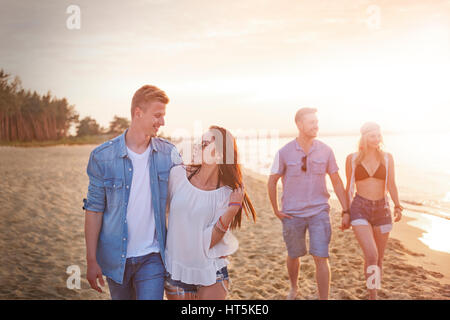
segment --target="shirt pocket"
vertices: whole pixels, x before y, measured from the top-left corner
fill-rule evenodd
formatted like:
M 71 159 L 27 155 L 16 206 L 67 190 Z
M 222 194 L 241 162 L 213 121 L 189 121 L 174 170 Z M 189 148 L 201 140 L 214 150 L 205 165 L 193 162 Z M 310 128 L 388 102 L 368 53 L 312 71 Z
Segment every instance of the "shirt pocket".
M 301 174 L 301 162 L 299 161 L 290 161 L 286 162 L 286 176 L 290 176 L 288 177 L 295 176 L 300 176 Z
M 312 160 L 311 163 L 311 171 L 313 174 L 320 175 L 324 175 L 326 172 L 326 167 L 327 163 L 325 162 L 320 161 L 316 160 Z
M 165 171 L 163 172 L 158 172 L 158 181 L 160 197 L 165 199 L 167 198 L 168 190 L 168 185 L 169 171 Z
M 122 179 L 105 179 L 104 184 L 106 192 L 106 206 L 108 207 L 112 207 L 119 206 L 123 197 L 123 189 L 124 183 Z

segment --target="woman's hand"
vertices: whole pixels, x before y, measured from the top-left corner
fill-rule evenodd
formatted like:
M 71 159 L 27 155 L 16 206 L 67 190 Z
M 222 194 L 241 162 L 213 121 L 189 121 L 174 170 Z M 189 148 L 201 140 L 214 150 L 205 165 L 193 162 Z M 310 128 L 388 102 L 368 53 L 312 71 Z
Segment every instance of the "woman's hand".
M 345 214 L 342 216 L 342 220 L 341 229 L 343 231 L 349 228 L 350 228 L 350 216 L 349 214 Z
M 402 216 L 402 212 L 403 208 L 399 207 L 396 207 L 394 210 L 394 222 L 399 222 L 401 220 Z

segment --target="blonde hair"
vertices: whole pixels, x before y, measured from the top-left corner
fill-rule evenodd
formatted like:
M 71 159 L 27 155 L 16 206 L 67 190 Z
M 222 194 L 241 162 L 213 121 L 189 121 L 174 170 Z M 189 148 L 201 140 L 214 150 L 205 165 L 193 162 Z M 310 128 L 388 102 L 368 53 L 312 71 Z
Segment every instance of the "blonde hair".
M 149 102 L 158 101 L 165 104 L 169 104 L 169 99 L 164 91 L 155 86 L 149 85 L 145 85 L 138 89 L 135 93 L 132 99 L 131 106 L 131 117 L 133 118 L 136 107 L 139 107 L 145 111 L 146 107 L 145 104 Z
M 362 126 L 360 130 L 361 134 L 361 137 L 358 143 L 358 150 L 355 162 L 356 165 L 360 164 L 365 157 L 367 153 L 367 137 L 369 133 L 375 130 L 380 130 L 380 126 L 378 124 L 371 122 L 367 122 Z M 379 161 L 384 161 L 384 152 L 380 146 L 378 146 L 376 157 L 377 157 Z M 381 144 L 383 144 L 383 140 L 381 136 Z
M 315 108 L 309 108 L 305 107 L 298 110 L 295 115 L 295 121 L 296 123 L 302 120 L 305 115 L 312 113 L 316 113 L 317 111 L 317 109 Z

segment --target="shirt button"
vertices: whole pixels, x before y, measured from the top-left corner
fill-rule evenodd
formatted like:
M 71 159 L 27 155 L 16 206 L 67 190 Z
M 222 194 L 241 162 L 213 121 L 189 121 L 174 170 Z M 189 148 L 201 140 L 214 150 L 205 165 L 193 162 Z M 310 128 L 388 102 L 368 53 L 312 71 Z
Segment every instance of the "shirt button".
M 127 238 L 123 238 L 124 242 L 126 239 Z
M 128 189 L 129 187 L 127 184 L 126 188 Z
M 126 255 L 122 255 L 122 258 L 126 257 L 124 256 Z
M 129 167 L 129 171 L 132 171 L 131 167 L 130 169 Z

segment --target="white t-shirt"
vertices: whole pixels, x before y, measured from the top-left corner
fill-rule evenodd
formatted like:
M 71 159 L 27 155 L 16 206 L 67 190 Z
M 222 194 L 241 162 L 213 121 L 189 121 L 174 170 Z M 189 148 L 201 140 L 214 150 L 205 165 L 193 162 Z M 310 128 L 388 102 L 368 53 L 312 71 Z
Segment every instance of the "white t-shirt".
M 155 235 L 155 222 L 153 209 L 151 205 L 151 194 L 149 168 L 149 162 L 150 144 L 144 153 L 138 154 L 127 148 L 128 155 L 132 162 L 133 170 L 133 174 L 132 181 L 127 209 L 128 240 L 127 245 L 127 258 L 132 257 L 137 257 L 160 251 L 157 239 Z
M 220 242 L 210 249 L 211 238 L 214 226 L 220 216 L 226 212 L 232 190 L 227 186 L 211 191 L 205 191 L 193 186 L 187 178 L 184 166 L 180 165 L 172 168 L 169 175 L 168 198 L 169 208 L 168 229 L 165 256 L 167 270 L 170 274 L 172 279 L 181 281 L 188 284 L 209 285 L 216 283 L 216 272 L 228 264 L 228 260 L 220 257 L 233 254 L 238 248 L 238 242 L 232 233 L 228 230 Z

